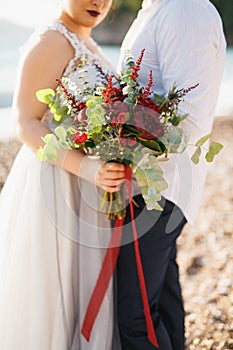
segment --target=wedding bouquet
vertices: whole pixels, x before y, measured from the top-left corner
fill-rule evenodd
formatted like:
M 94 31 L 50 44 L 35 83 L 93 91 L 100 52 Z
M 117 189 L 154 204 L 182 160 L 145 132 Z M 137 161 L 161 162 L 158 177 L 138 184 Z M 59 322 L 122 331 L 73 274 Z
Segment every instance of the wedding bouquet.
M 51 160 L 56 160 L 57 152 L 60 148 L 68 149 L 75 148 L 81 148 L 88 154 L 96 155 L 104 162 L 119 162 L 131 167 L 133 175 L 142 191 L 142 195 L 149 210 L 153 209 L 162 210 L 159 204 L 161 193 L 168 186 L 159 163 L 168 160 L 171 153 L 182 153 L 188 146 L 188 135 L 183 132 L 179 125 L 189 114 L 181 115 L 177 112 L 179 104 L 187 94 L 196 88 L 198 84 L 185 89 L 178 89 L 175 83 L 171 88 L 166 98 L 152 92 L 153 82 L 152 72 L 149 73 L 147 86 L 143 87 L 138 84 L 138 77 L 144 53 L 143 49 L 136 62 L 129 52 L 126 61 L 126 69 L 124 73 L 118 76 L 106 75 L 99 66 L 95 66 L 102 82 L 91 89 L 85 79 L 85 72 L 81 70 L 80 77 L 83 81 L 77 85 L 68 78 L 59 79 L 56 91 L 49 89 L 38 90 L 37 95 L 38 100 L 47 104 L 53 114 L 54 122 L 57 126 L 54 133 L 48 134 L 43 138 L 45 146 L 40 148 L 37 153 L 38 159 L 42 161 Z M 120 218 L 125 216 L 124 193 L 124 185 L 119 192 L 113 193 L 104 192 L 102 206 L 105 210 L 109 219 Z M 208 162 L 212 161 L 215 155 L 219 153 L 223 146 L 215 142 L 211 142 L 205 156 Z M 210 134 L 197 141 L 195 151 L 191 159 L 194 163 L 198 164 L 203 144 L 210 138 Z

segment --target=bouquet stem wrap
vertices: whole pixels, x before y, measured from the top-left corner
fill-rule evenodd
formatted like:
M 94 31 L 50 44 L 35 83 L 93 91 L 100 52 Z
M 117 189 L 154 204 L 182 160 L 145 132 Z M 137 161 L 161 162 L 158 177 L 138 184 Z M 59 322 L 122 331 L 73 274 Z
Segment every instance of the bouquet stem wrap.
M 90 339 L 92 329 L 102 303 L 110 281 L 116 266 L 117 261 L 119 254 L 123 231 L 124 218 L 116 218 L 115 224 L 112 233 L 108 248 L 104 259 L 103 264 L 94 289 L 90 299 L 82 327 L 81 332 L 88 342 Z M 151 316 L 147 293 L 141 258 L 134 216 L 134 212 L 132 198 L 132 171 L 131 167 L 126 165 L 125 167 L 126 179 L 126 184 L 129 198 L 130 212 L 134 242 L 135 256 L 139 280 L 144 312 L 148 336 L 148 340 L 158 349 L 158 344 Z

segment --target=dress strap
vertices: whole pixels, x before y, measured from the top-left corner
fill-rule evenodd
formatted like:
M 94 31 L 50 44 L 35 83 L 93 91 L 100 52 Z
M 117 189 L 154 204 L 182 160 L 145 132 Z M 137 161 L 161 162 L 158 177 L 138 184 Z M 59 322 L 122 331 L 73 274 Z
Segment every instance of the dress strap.
M 83 50 L 81 41 L 77 38 L 76 34 L 72 32 L 67 28 L 64 26 L 60 20 L 55 20 L 52 25 L 48 27 L 48 30 L 53 30 L 58 31 L 63 34 L 70 43 L 74 49 L 75 51 L 75 55 L 74 59 L 81 57 L 79 56 L 83 54 Z

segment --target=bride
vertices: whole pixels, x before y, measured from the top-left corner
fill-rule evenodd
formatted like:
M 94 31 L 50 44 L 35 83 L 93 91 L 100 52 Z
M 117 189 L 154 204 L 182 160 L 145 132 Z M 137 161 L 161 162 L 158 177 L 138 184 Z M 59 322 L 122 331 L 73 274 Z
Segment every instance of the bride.
M 113 334 L 113 304 L 112 281 L 106 294 L 91 335 L 90 342 L 86 342 L 80 331 L 90 297 L 100 270 L 110 235 L 110 226 L 105 217 L 99 210 L 99 189 L 115 192 L 124 180 L 124 167 L 116 163 L 103 164 L 96 160 L 91 159 L 78 150 L 60 151 L 56 162 L 38 162 L 35 152 L 43 145 L 42 137 L 54 130 L 53 118 L 47 107 L 36 99 L 36 91 L 45 88 L 56 88 L 58 78 L 69 77 L 78 83 L 80 58 L 86 56 L 85 68 L 90 86 L 99 80 L 94 64 L 101 66 L 104 72 L 111 71 L 112 67 L 104 57 L 99 47 L 91 37 L 91 30 L 105 18 L 112 4 L 112 0 L 61 0 L 61 13 L 57 19 L 41 30 L 34 33 L 22 50 L 13 105 L 17 120 L 17 134 L 23 145 L 16 159 L 0 197 L 0 338 L 1 350 L 112 350 Z

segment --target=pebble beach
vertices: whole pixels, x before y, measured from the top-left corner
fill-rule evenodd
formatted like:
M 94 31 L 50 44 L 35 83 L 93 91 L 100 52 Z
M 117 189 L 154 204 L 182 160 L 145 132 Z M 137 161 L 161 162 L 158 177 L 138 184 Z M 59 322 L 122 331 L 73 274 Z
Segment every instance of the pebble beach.
M 178 241 L 178 261 L 180 268 L 181 278 L 186 314 L 186 332 L 187 350 L 228 350 L 233 349 L 233 235 L 233 158 L 232 154 L 233 146 L 233 116 L 215 118 L 213 130 L 213 139 L 224 144 L 224 149 L 216 158 L 215 162 L 210 165 L 202 203 L 196 223 L 192 226 L 187 225 Z M 0 138 L 0 190 L 1 190 L 10 170 L 15 157 L 22 144 L 13 137 L 4 140 Z

